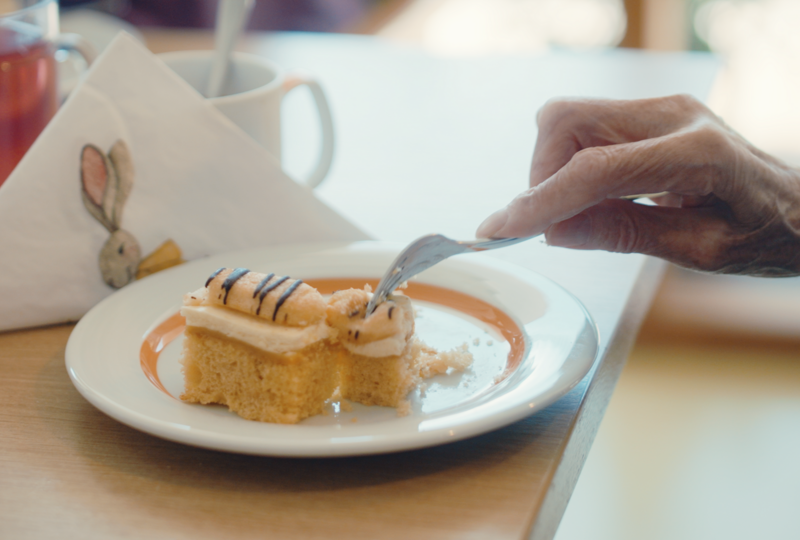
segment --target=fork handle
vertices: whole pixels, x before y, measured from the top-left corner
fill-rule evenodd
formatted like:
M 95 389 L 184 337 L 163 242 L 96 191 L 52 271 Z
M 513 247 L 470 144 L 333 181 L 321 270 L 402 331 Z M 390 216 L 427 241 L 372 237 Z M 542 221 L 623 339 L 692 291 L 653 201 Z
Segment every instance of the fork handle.
M 508 237 L 510 238 L 482 239 L 478 239 L 470 241 L 460 241 L 457 243 L 461 244 L 474 251 L 483 251 L 505 247 L 528 240 L 533 237 Z

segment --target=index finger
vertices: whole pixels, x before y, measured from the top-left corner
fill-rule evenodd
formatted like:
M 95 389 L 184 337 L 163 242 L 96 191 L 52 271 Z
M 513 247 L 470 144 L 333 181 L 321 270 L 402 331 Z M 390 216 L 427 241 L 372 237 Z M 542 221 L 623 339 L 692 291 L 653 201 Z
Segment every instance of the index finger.
M 710 156 L 701 142 L 706 135 L 701 129 L 630 143 L 584 149 L 573 155 L 569 162 L 548 179 L 517 196 L 504 210 L 504 220 L 494 219 L 490 224 L 497 229 L 491 232 L 489 224 L 479 230 L 479 236 L 504 237 L 538 235 L 553 224 L 567 219 L 606 199 L 647 192 L 668 192 L 682 195 L 703 196 L 710 194 L 720 179 L 719 168 L 709 162 Z M 724 161 L 724 156 L 718 154 L 717 159 Z
M 575 154 L 587 148 L 630 143 L 663 136 L 679 130 L 696 121 L 697 116 L 708 111 L 701 103 L 689 96 L 679 95 L 669 97 L 638 100 L 558 99 L 549 101 L 537 114 L 539 130 L 533 156 L 530 174 L 530 187 L 537 186 L 552 176 L 569 162 Z

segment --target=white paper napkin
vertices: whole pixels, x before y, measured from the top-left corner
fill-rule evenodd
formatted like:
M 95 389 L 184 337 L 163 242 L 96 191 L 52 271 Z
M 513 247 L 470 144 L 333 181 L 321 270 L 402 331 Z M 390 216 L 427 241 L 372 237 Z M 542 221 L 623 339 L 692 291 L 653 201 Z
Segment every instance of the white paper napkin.
M 148 264 L 178 248 L 186 260 L 235 249 L 290 242 L 363 240 L 368 236 L 283 173 L 276 160 L 129 35 L 121 34 L 103 53 L 0 190 L 0 331 L 76 320 L 111 292 L 144 262 Z

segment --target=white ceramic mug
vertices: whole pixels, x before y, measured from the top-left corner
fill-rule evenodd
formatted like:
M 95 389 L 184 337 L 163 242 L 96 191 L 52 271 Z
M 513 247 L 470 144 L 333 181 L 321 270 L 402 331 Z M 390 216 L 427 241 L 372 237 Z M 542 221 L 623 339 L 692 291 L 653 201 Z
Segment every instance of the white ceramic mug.
M 332 161 L 334 146 L 333 126 L 329 105 L 320 85 L 311 77 L 297 73 L 285 73 L 281 67 L 259 56 L 242 53 L 233 53 L 228 80 L 224 86 L 220 97 L 208 99 L 213 105 L 280 161 L 281 157 L 281 102 L 286 93 L 299 86 L 305 85 L 310 89 L 320 116 L 322 139 L 320 155 L 316 166 L 304 183 L 312 189 L 320 184 L 327 174 Z M 160 58 L 177 74 L 203 95 L 206 89 L 212 66 L 213 51 L 180 51 L 160 54 Z

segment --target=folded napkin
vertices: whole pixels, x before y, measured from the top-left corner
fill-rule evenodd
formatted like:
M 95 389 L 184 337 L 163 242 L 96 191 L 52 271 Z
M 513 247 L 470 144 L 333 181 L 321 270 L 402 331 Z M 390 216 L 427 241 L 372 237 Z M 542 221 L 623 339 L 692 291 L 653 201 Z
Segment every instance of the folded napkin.
M 366 235 L 282 172 L 277 161 L 128 34 L 121 34 L 100 57 L 0 190 L 0 331 L 76 320 L 103 298 L 130 281 L 179 262 L 231 250 L 288 242 L 362 240 Z

